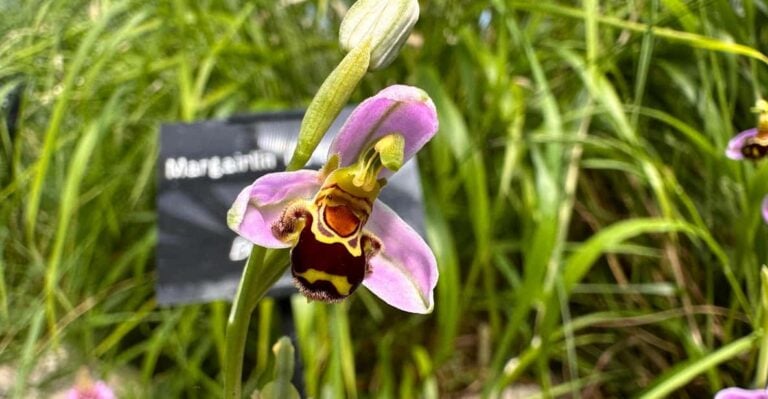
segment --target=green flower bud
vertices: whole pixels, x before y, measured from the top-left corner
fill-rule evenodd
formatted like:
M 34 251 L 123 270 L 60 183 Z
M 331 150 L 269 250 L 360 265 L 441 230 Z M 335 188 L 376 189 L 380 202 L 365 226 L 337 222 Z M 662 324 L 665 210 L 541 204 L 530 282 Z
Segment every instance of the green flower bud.
M 276 359 L 275 363 L 274 380 L 267 383 L 261 391 L 257 391 L 252 395 L 252 399 L 300 399 L 300 395 L 291 382 L 292 377 L 294 373 L 294 348 L 289 338 L 282 336 L 272 349 Z
M 417 0 L 358 0 L 348 11 L 341 24 L 340 31 L 340 44 L 348 52 L 370 38 L 372 45 L 369 70 L 373 71 L 388 66 L 396 56 L 408 37 L 419 16 L 419 5 Z

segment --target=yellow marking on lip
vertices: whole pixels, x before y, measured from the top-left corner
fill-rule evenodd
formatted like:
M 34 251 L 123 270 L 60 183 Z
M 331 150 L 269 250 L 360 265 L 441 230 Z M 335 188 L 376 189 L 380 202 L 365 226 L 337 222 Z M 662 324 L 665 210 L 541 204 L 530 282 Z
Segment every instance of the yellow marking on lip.
M 343 296 L 348 296 L 352 287 L 345 276 L 336 275 L 328 273 L 311 268 L 310 268 L 305 272 L 296 274 L 306 280 L 311 284 L 313 284 L 318 281 L 328 281 L 334 286 L 339 294 Z
M 329 201 L 337 203 L 348 204 L 362 210 L 367 210 L 366 214 L 370 212 L 373 202 L 372 198 L 360 197 L 348 192 L 336 183 L 322 187 L 315 197 L 315 203 L 319 206 L 319 201 Z

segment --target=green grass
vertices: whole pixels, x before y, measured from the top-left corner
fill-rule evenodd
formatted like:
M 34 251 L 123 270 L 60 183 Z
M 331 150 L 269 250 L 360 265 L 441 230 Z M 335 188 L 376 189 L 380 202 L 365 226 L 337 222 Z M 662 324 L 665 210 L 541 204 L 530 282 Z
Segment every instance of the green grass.
M 654 0 L 644 2 L 476 1 L 438 0 L 423 3 L 415 34 L 424 42 L 406 46 L 394 65 L 366 76 L 352 98 L 356 102 L 397 81 L 418 85 L 431 94 L 440 114 L 441 132 L 420 156 L 429 239 L 442 269 L 432 316 L 402 314 L 365 292 L 336 307 L 293 299 L 307 394 L 316 398 L 457 397 L 471 392 L 492 397 L 519 384 L 536 384 L 544 397 L 709 397 L 719 388 L 765 382 L 765 364 L 758 362 L 766 310 L 761 307 L 760 268 L 768 259 L 768 229 L 759 214 L 760 201 L 768 191 L 768 164 L 730 161 L 723 154 L 728 138 L 756 122 L 749 110 L 758 96 L 765 95 L 768 12 L 763 2 Z M 7 395 L 15 399 L 68 386 L 79 366 L 88 365 L 98 377 L 122 379 L 125 397 L 211 398 L 221 395 L 227 303 L 161 308 L 153 302 L 155 226 L 154 183 L 158 128 L 163 122 L 200 120 L 250 112 L 305 106 L 342 56 L 336 38 L 340 18 L 335 2 L 215 1 L 64 1 L 0 2 L 0 97 L 23 85 L 23 100 L 17 134 L 11 135 L 0 112 L 0 365 L 19 372 Z M 261 387 L 272 374 L 271 344 L 280 336 L 279 315 L 268 301 L 255 313 L 246 350 L 245 389 Z M 63 350 L 68 357 L 53 370 L 40 371 L 46 357 Z

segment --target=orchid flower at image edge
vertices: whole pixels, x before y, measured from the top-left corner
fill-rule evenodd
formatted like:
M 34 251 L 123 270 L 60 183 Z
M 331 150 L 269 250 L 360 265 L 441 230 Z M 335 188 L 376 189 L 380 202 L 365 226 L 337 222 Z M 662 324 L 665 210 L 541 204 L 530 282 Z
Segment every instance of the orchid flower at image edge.
M 765 157 L 768 153 L 768 130 L 762 131 L 758 128 L 753 128 L 740 132 L 729 140 L 725 153 L 728 158 L 735 160 L 742 160 L 746 159 L 757 160 Z
M 768 195 L 766 196 L 765 196 L 762 202 L 762 215 L 765 222 L 768 223 Z
M 67 393 L 67 399 L 115 399 L 116 397 L 112 390 L 102 381 L 97 381 L 86 387 L 75 387 L 70 389 Z
M 768 399 L 768 390 L 764 389 L 754 389 L 750 390 L 741 388 L 731 387 L 732 388 L 727 388 L 720 391 L 715 395 L 714 399 Z
M 75 385 L 67 391 L 66 396 L 67 399 L 115 399 L 116 395 L 113 391 L 104 381 L 100 380 L 94 381 L 86 368 L 83 368 L 78 372 Z
M 320 171 L 306 170 L 273 173 L 262 176 L 240 193 L 227 216 L 229 227 L 252 243 L 268 248 L 291 248 L 291 271 L 298 289 L 310 299 L 328 302 L 340 301 L 349 296 L 361 284 L 391 306 L 413 313 L 430 313 L 434 307 L 433 293 L 439 275 L 434 255 L 423 239 L 394 212 L 377 197 L 386 180 L 433 137 L 439 127 L 434 103 L 423 90 L 410 86 L 396 85 L 386 88 L 357 106 L 331 144 L 326 165 Z
M 758 131 L 757 128 L 752 128 L 741 132 L 731 138 L 729 141 L 725 152 L 727 157 L 734 160 L 740 160 L 745 159 L 745 150 L 751 140 L 756 136 Z
M 758 114 L 757 127 L 742 131 L 729 140 L 726 151 L 726 156 L 731 159 L 738 160 L 748 159 L 757 160 L 765 157 L 768 153 L 768 102 L 762 99 L 758 99 L 752 111 Z

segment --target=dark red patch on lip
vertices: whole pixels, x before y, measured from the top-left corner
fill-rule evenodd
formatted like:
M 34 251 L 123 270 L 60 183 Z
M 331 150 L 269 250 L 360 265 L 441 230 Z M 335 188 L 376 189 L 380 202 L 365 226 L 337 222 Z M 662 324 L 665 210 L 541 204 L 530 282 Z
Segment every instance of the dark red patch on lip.
M 343 244 L 337 243 L 327 244 L 317 240 L 311 230 L 311 225 L 313 220 L 311 215 L 306 215 L 306 222 L 296 245 L 291 252 L 292 274 L 299 289 L 303 294 L 312 299 L 329 302 L 342 300 L 356 289 L 364 279 L 366 271 L 366 261 L 364 253 L 354 257 Z M 345 277 L 351 287 L 347 295 L 341 294 L 330 281 L 320 279 L 312 283 L 300 275 L 306 272 L 312 269 L 332 275 Z
M 763 144 L 758 142 L 754 140 L 747 140 L 744 146 L 740 149 L 743 156 L 750 159 L 757 159 L 765 157 L 768 152 L 768 145 Z
M 754 136 L 746 138 L 742 147 L 741 150 L 742 155 L 746 158 L 753 159 L 759 159 L 768 155 L 768 131 L 759 128 L 758 131 Z

